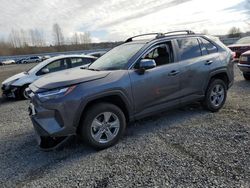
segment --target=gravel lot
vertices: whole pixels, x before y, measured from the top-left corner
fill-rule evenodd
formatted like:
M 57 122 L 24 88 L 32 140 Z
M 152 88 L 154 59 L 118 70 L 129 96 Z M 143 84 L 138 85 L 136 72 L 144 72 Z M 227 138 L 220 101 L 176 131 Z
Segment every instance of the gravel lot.
M 33 131 L 32 125 L 27 112 L 28 101 L 16 101 L 0 99 L 0 181 L 1 187 L 97 187 L 228 187 L 250 187 L 250 82 L 245 81 L 236 67 L 235 69 L 236 76 L 234 86 L 230 89 L 225 107 L 219 113 L 211 113 L 202 109 L 198 104 L 193 104 L 183 108 L 167 112 L 148 118 L 130 124 L 123 139 L 114 147 L 97 152 L 75 139 L 61 150 L 46 152 L 40 151 L 36 144 Z M 0 68 L 0 81 L 12 74 L 28 68 L 33 65 L 13 65 Z

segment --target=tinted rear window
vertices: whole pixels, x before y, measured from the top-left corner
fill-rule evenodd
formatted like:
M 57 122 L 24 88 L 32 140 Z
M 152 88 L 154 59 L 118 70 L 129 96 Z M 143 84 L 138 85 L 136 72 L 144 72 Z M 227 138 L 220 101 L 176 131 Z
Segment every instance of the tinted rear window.
M 185 38 L 183 39 L 177 39 L 178 46 L 179 48 L 180 60 L 185 60 L 201 56 L 201 52 L 199 43 L 197 39 L 195 38 Z

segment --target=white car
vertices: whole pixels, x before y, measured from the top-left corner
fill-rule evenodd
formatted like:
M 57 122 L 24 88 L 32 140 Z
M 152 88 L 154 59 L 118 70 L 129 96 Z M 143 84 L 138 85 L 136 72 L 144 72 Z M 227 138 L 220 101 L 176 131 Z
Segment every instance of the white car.
M 32 83 L 36 80 L 43 76 L 51 73 L 60 71 L 81 66 L 86 67 L 97 59 L 96 57 L 84 55 L 64 55 L 62 56 L 57 56 L 46 60 L 40 63 L 29 70 L 28 71 L 17 74 L 5 80 L 2 84 L 2 92 L 4 96 L 12 98 L 23 99 L 27 99 L 28 97 L 25 91 L 26 88 Z
M 15 64 L 15 60 L 4 60 L 2 63 L 2 65 L 4 65 Z

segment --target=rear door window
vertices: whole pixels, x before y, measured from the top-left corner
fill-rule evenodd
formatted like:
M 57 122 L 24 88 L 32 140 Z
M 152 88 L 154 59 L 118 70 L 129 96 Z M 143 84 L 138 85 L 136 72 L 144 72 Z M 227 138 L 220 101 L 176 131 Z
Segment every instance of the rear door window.
M 199 57 L 202 55 L 199 43 L 197 38 L 184 38 L 182 39 L 177 39 L 177 40 L 179 51 L 180 61 L 194 58 Z
M 204 44 L 202 43 L 201 39 L 198 39 L 199 41 L 202 54 L 203 55 L 207 55 L 208 53 L 208 51 Z
M 201 47 L 206 49 L 207 50 L 207 54 L 216 53 L 218 50 L 216 46 L 209 41 L 203 38 L 200 38 L 201 43 Z
M 67 59 L 61 59 L 57 60 L 47 65 L 40 70 L 37 74 L 38 75 L 42 75 L 42 69 L 47 69 L 45 68 L 49 69 L 49 73 L 55 72 L 67 69 L 68 67 Z
M 88 58 L 71 58 L 71 64 L 72 68 L 84 65 L 92 63 L 90 59 Z

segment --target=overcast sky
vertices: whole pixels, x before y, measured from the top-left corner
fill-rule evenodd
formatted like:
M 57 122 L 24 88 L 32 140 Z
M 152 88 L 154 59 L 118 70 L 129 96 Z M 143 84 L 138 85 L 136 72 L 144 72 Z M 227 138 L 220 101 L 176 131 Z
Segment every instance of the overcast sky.
M 191 29 L 198 32 L 207 29 L 210 34 L 221 34 L 226 33 L 233 26 L 240 27 L 242 31 L 247 30 L 247 20 L 250 24 L 250 0 L 0 0 L 0 38 L 7 37 L 12 29 L 23 29 L 27 30 L 36 28 L 44 32 L 48 41 L 51 40 L 52 30 L 52 25 L 57 22 L 63 30 L 65 37 L 70 37 L 75 32 L 79 32 L 90 31 L 93 41 L 108 41 L 123 40 L 127 37 L 136 34 L 148 32 L 169 31 L 177 29 Z

